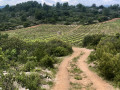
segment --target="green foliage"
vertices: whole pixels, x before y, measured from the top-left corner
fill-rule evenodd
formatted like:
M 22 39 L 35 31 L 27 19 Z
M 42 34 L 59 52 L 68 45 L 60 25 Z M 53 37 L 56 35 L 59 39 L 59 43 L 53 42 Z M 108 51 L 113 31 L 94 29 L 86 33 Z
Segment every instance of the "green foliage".
M 33 61 L 28 61 L 24 66 L 23 70 L 27 72 L 29 72 L 35 68 L 36 63 Z
M 28 75 L 23 74 L 22 75 L 18 75 L 16 78 L 18 82 L 19 83 L 24 87 L 25 87 L 30 90 L 40 90 L 41 88 L 40 87 L 41 79 L 40 81 L 40 76 L 37 74 L 31 74 L 27 76 Z
M 108 17 L 104 16 L 102 16 L 98 18 L 99 23 L 100 22 L 107 21 L 108 19 Z
M 2 83 L 2 89 L 5 90 L 15 90 L 15 86 L 14 88 L 13 83 L 15 81 L 12 74 L 8 74 L 6 75 L 2 75 L 1 77 L 2 81 L 1 79 Z
M 40 67 L 45 68 L 54 69 L 54 64 L 58 62 L 56 58 L 53 56 L 62 56 L 70 54 L 70 50 L 72 54 L 72 47 L 66 43 L 63 42 L 59 40 L 54 40 L 47 42 L 26 42 L 17 38 L 2 38 L 0 41 L 0 49 L 0 70 L 4 70 L 8 72 L 6 75 L 3 75 L 1 80 L 0 81 L 0 87 L 1 87 L 5 90 L 15 90 L 14 85 L 13 87 L 13 82 L 15 81 L 24 87 L 30 90 L 41 90 L 41 76 L 36 73 L 41 72 L 41 70 L 36 70 L 38 71 L 34 74 L 31 73 L 35 71 L 32 71 L 32 70 L 39 66 Z M 22 74 L 18 71 L 25 72 L 30 72 L 30 74 L 28 75 Z M 53 50 L 55 51 L 51 53 L 50 53 L 46 51 Z M 52 81 L 48 82 L 49 85 L 52 85 Z M 9 73 L 12 72 L 12 76 L 9 76 Z M 3 48 L 3 51 L 2 49 Z
M 83 40 L 83 45 L 84 47 L 89 46 L 96 46 L 100 41 L 103 36 L 104 38 L 104 35 L 99 35 L 95 34 L 97 35 L 91 35 L 85 36 L 85 38 Z
M 44 59 L 43 57 L 40 62 L 41 66 L 46 67 L 48 67 L 53 68 L 53 64 L 55 64 L 56 60 L 55 58 L 47 55 L 45 57 L 44 55 Z
M 28 54 L 27 50 L 20 51 L 20 54 L 18 56 L 18 61 L 24 63 L 26 63 L 27 62 L 27 58 Z
M 8 38 L 8 34 L 1 34 L 0 32 L 0 40 L 3 39 L 7 39 Z
M 19 54 L 21 50 L 22 50 L 26 49 L 27 45 L 26 42 L 23 41 L 17 38 L 13 37 L 12 38 L 4 39 L 1 40 L 0 43 L 1 41 L 0 46 L 1 46 L 3 50 L 5 50 L 9 49 L 10 50 L 15 49 L 17 54 Z
M 35 55 L 38 62 L 47 54 L 45 50 L 46 44 L 44 43 L 37 43 L 37 42 L 32 45 L 35 45 L 34 48 L 35 46 L 34 50 L 35 49 L 33 53 L 34 57 Z M 48 47 L 47 46 L 47 48 L 48 48 Z
M 103 76 L 108 80 L 110 80 L 116 83 L 116 85 L 120 87 L 119 77 L 120 71 L 119 72 L 120 68 L 120 53 L 119 55 L 120 47 L 120 39 L 118 38 L 118 34 L 116 39 L 116 36 L 108 37 L 105 38 L 100 41 L 96 48 L 96 51 L 94 52 L 90 55 L 90 59 L 91 61 L 95 61 L 97 63 L 96 65 L 98 71 L 99 69 L 99 73 Z
M 11 50 L 8 49 L 4 52 L 6 56 L 9 60 L 16 60 L 17 59 L 16 56 L 16 49 L 13 49 Z
M 6 57 L 4 54 L 4 51 L 3 53 L 2 48 L 0 48 L 0 69 L 7 69 L 9 67 L 7 58 Z
M 76 23 L 83 24 L 89 24 L 98 23 L 94 21 L 97 21 L 101 22 L 114 18 L 118 18 L 120 15 L 118 12 L 119 12 L 119 6 L 115 5 L 108 7 L 104 7 L 103 5 L 99 6 L 97 6 L 94 4 L 91 6 L 85 6 L 81 4 L 78 4 L 74 6 L 70 5 L 69 4 L 68 2 L 62 3 L 64 4 L 59 3 L 59 2 L 52 6 L 48 5 L 45 2 L 42 6 L 42 4 L 35 1 L 29 1 L 27 2 L 18 4 L 14 6 L 11 6 L 7 5 L 2 9 L 0 9 L 0 31 L 11 30 L 18 28 L 20 25 L 24 25 L 24 27 L 27 27 L 32 25 L 41 24 L 46 24 L 50 23 L 54 24 L 58 23 L 57 24 L 61 23 L 62 24 L 69 25 L 73 23 L 74 24 L 78 24 Z
M 55 40 L 52 40 L 47 43 L 47 47 L 49 47 L 46 52 L 48 52 L 48 54 L 58 56 L 64 56 L 72 53 L 73 51 L 72 50 L 72 46 L 70 46 L 70 45 L 66 43 L 61 41 L 62 40 L 53 39 Z
M 61 57 L 59 56 L 65 56 L 69 54 L 69 52 L 66 48 L 62 47 L 58 46 L 60 47 L 56 47 L 53 51 L 53 55 Z
M 11 61 L 16 61 L 20 63 L 27 63 L 29 61 L 38 62 L 39 64 L 44 63 L 45 65 L 45 67 L 53 67 L 53 65 L 55 62 L 54 63 L 54 59 L 53 57 L 49 57 L 53 55 L 54 56 L 65 56 L 72 53 L 72 47 L 66 43 L 63 42 L 59 40 L 52 40 L 46 43 L 44 42 L 39 42 L 27 43 L 22 40 L 21 40 L 17 38 L 8 38 L 6 39 L 1 39 L 0 47 L 1 46 L 5 52 L 4 52 L 6 56 L 6 60 Z M 49 60 L 47 61 L 46 59 L 48 58 Z M 43 63 L 42 61 L 43 59 Z M 50 62 L 50 66 L 49 64 Z
M 116 38 L 120 38 L 120 33 L 117 33 L 116 36 Z
M 25 22 L 23 25 L 25 28 L 30 26 L 30 23 L 29 22 Z
M 20 19 L 22 20 L 20 21 L 24 21 L 23 22 L 27 20 L 26 16 L 24 15 L 22 15 Z

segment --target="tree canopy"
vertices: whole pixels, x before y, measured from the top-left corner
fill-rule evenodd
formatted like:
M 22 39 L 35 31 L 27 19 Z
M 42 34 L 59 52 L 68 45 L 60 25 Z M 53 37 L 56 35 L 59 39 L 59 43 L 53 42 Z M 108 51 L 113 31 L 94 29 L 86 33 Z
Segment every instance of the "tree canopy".
M 30 26 L 40 24 L 49 24 L 47 23 L 54 24 L 65 24 L 69 22 L 69 24 L 92 24 L 97 22 L 101 22 L 114 18 L 120 17 L 120 7 L 117 3 L 117 5 L 112 5 L 108 7 L 104 7 L 103 5 L 98 6 L 95 4 L 94 4 L 90 6 L 85 6 L 79 3 L 80 4 L 74 5 L 69 5 L 69 3 L 68 2 L 62 3 L 58 2 L 54 5 L 53 6 L 47 5 L 45 2 L 42 6 L 42 4 L 37 2 L 38 1 L 30 1 L 22 3 L 12 6 L 6 5 L 4 8 L 0 9 L 0 31 L 9 30 L 19 28 L 21 28 L 21 26 L 25 26 L 26 27 L 25 23 L 30 24 L 26 26 Z

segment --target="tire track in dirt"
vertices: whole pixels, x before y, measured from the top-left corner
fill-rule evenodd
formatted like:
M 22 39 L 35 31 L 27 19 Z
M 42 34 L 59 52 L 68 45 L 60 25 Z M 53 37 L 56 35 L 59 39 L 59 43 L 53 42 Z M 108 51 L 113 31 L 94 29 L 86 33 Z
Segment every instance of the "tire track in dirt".
M 84 53 L 78 60 L 77 64 L 78 68 L 80 68 L 86 76 L 87 78 L 85 82 L 90 82 L 92 83 L 92 87 L 96 90 L 115 90 L 113 87 L 101 78 L 95 73 L 90 70 L 89 71 L 89 67 L 87 63 L 86 62 L 86 61 L 92 50 L 87 49 L 83 48 L 79 48 L 73 47 L 73 51 L 74 51 L 72 55 L 70 56 L 65 57 L 61 64 L 60 64 L 57 75 L 56 74 L 55 84 L 53 88 L 51 89 L 54 90 L 69 90 L 70 88 L 70 79 L 68 69 L 67 70 L 70 61 L 74 58 L 80 55 L 81 52 L 85 52 Z M 84 83 L 82 80 L 79 82 Z M 87 89 L 83 89 L 81 90 L 85 90 Z
M 70 86 L 69 77 L 68 70 L 67 69 L 69 61 L 80 54 L 80 52 L 76 49 L 78 48 L 73 48 L 73 52 L 74 51 L 72 55 L 70 56 L 65 57 L 61 64 L 60 64 L 58 72 L 56 76 L 55 83 L 55 85 L 52 90 L 69 90 Z
M 97 90 L 114 90 L 114 88 L 109 84 L 101 78 L 95 73 L 90 70 L 89 71 L 89 67 L 87 63 L 86 62 L 86 61 L 92 50 L 84 49 L 86 48 L 82 48 L 80 49 L 83 53 L 84 51 L 84 55 L 80 57 L 80 59 L 78 61 L 78 66 L 83 72 L 84 73 L 85 73 L 87 77 L 93 84 L 92 86 Z

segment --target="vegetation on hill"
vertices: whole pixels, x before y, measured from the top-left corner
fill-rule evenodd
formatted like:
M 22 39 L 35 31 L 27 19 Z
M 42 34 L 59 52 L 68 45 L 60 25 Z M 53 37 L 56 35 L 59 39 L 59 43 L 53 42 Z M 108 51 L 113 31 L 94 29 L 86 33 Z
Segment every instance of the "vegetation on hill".
M 29 2 L 22 3 L 12 6 L 6 5 L 4 8 L 0 9 L 0 31 L 4 31 L 0 35 L 0 86 L 4 90 L 12 90 L 16 89 L 17 85 L 13 85 L 17 82 L 18 86 L 20 84 L 21 86 L 31 90 L 42 90 L 42 86 L 47 84 L 52 85 L 52 76 L 50 71 L 54 72 L 56 64 L 59 62 L 58 56 L 59 57 L 68 55 L 72 53 L 72 46 L 67 43 L 78 46 L 83 45 L 83 47 L 91 47 L 96 50 L 90 55 L 90 61 L 94 63 L 97 71 L 105 78 L 116 83 L 116 85 L 120 87 L 120 60 L 119 62 L 120 56 L 120 30 L 119 32 L 120 24 L 120 20 L 116 20 L 115 22 L 97 23 L 97 22 L 101 22 L 120 17 L 120 5 L 111 5 L 110 7 L 98 6 L 94 4 L 88 7 L 81 4 L 75 5 L 76 6 L 70 5 L 67 2 L 62 4 L 58 2 L 56 5 L 50 6 L 44 3 L 43 5 L 35 1 L 27 1 Z M 33 26 L 39 24 L 43 24 L 36 27 L 24 28 L 25 27 Z M 49 25 L 51 24 L 58 24 L 56 25 Z M 69 25 L 73 23 L 75 25 Z M 18 30 L 12 30 L 16 28 Z
M 113 84 L 116 85 L 118 87 L 120 87 L 120 53 L 119 55 L 120 49 L 120 34 L 118 33 L 114 36 L 105 36 L 100 39 L 101 40 L 95 38 L 97 38 L 100 36 L 98 35 L 99 36 L 91 35 L 93 36 L 89 36 L 87 37 L 92 37 L 96 36 L 95 37 L 93 40 L 93 41 L 98 42 L 100 43 L 98 43 L 94 46 L 95 50 L 90 56 L 90 60 L 89 61 L 93 63 L 94 63 L 95 66 L 94 66 L 99 74 L 105 78 L 106 79 L 115 83 Z M 88 42 L 87 46 L 88 44 L 88 46 L 93 44 L 93 42 L 88 43 L 90 42 Z M 84 40 L 86 41 L 86 37 Z
M 47 23 L 54 24 L 67 24 L 65 25 L 74 24 L 90 24 L 98 22 L 102 22 L 110 19 L 119 17 L 120 15 L 120 9 L 119 5 L 112 5 L 109 7 L 104 7 L 103 5 L 99 6 L 97 6 L 94 4 L 91 6 L 85 6 L 81 4 L 73 5 L 69 5 L 69 3 L 67 2 L 62 4 L 58 2 L 56 5 L 50 6 L 44 3 L 43 5 L 38 3 L 37 1 L 29 1 L 27 2 L 21 3 L 14 6 L 12 6 L 6 5 L 4 8 L 0 9 L 0 31 L 16 29 L 16 28 L 20 28 L 27 27 L 39 24 L 49 24 Z
M 99 35 L 97 34 L 104 35 L 115 35 L 116 33 L 120 33 L 120 29 L 119 31 L 120 25 L 120 20 L 118 20 L 110 22 L 102 23 L 87 25 L 52 25 L 48 24 L 44 25 L 39 25 L 35 27 L 19 29 L 15 30 L 3 31 L 2 33 L 8 34 L 10 38 L 11 37 L 16 37 L 21 39 L 27 42 L 33 42 L 37 41 L 42 42 L 47 42 L 52 39 L 56 38 L 68 43 L 72 44 L 73 45 L 78 46 L 82 45 L 82 42 L 85 36 L 90 35 L 96 34 Z
M 0 87 L 1 87 L 5 90 L 14 90 L 15 86 L 13 86 L 13 84 L 16 80 L 19 84 L 20 82 L 22 86 L 27 88 L 31 90 L 37 90 L 41 88 L 40 86 L 42 85 L 41 82 L 42 77 L 38 74 L 37 76 L 37 72 L 33 71 L 37 68 L 54 69 L 54 64 L 58 63 L 60 61 L 55 57 L 59 57 L 68 55 L 72 53 L 72 47 L 68 44 L 59 40 L 55 39 L 52 40 L 48 42 L 24 42 L 24 41 L 14 37 L 10 38 L 9 38 L 7 34 L 0 34 L 0 74 L 2 79 L 0 81 Z M 30 75 L 26 75 L 25 72 L 31 72 Z M 8 75 L 4 75 L 3 71 L 4 71 L 8 72 L 6 74 Z M 23 73 L 21 76 L 21 72 Z M 31 73 L 33 72 L 34 74 Z

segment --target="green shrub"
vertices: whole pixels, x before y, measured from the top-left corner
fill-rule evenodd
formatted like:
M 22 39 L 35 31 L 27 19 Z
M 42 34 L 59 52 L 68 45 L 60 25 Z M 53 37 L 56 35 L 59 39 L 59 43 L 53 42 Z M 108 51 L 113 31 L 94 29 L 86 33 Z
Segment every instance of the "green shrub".
M 104 35 L 99 35 L 95 34 L 97 35 L 89 35 L 84 38 L 82 44 L 83 42 L 83 47 L 90 46 L 96 46 L 100 41 L 103 36 L 104 38 Z
M 0 69 L 7 69 L 9 67 L 8 63 L 8 59 L 6 57 L 3 51 L 2 52 L 2 48 L 0 48 Z
M 10 50 L 15 49 L 16 49 L 17 56 L 19 54 L 21 50 L 27 49 L 27 43 L 22 40 L 21 40 L 17 38 L 13 37 L 13 38 L 4 39 L 0 40 L 1 44 L 0 42 L 0 45 L 3 49 L 4 51 L 8 49 Z
M 0 32 L 0 40 L 3 39 L 7 39 L 9 35 L 7 34 L 1 34 Z
M 36 63 L 32 61 L 28 61 L 24 66 L 23 70 L 27 72 L 29 72 L 34 69 L 36 64 L 34 64 Z
M 47 56 L 47 54 L 44 49 L 43 47 L 39 47 L 41 48 L 36 48 L 34 52 L 33 51 L 33 56 L 35 56 L 37 60 L 38 63 L 46 54 Z
M 57 56 L 55 55 L 60 56 L 65 56 L 72 53 L 73 52 L 72 47 L 72 46 L 66 43 L 61 41 L 62 40 L 54 39 L 50 41 L 49 41 L 46 46 L 46 47 L 50 47 L 46 49 L 46 52 L 50 55 L 54 55 Z M 60 50 L 61 47 L 62 50 Z
M 23 74 L 22 75 L 18 75 L 16 78 L 17 82 L 19 83 L 24 87 L 25 87 L 30 90 L 41 90 L 40 86 L 41 82 L 41 79 L 39 75 L 37 74 L 33 74 L 26 76 L 28 75 Z
M 2 89 L 5 90 L 15 90 L 15 86 L 13 84 L 14 80 L 15 82 L 13 75 L 11 74 L 6 74 L 8 75 L 3 75 L 1 76 L 2 82 Z
M 17 57 L 16 49 L 13 49 L 11 50 L 8 49 L 4 52 L 6 56 L 9 60 L 17 60 L 17 58 L 16 55 Z
M 29 22 L 25 22 L 23 25 L 25 28 L 30 26 L 30 23 Z
M 25 63 L 27 62 L 27 58 L 28 54 L 27 50 L 20 51 L 20 54 L 18 56 L 18 60 L 17 61 L 24 63 Z
M 120 49 L 120 39 L 118 38 L 115 37 L 117 36 L 113 36 L 111 37 L 107 37 L 101 40 L 97 46 L 96 49 L 96 51 L 91 54 L 90 57 L 90 61 L 95 61 L 95 59 L 97 64 L 96 65 L 98 71 L 99 69 L 99 73 L 103 76 L 108 80 L 111 80 L 118 84 L 120 83 L 119 81 L 119 77 L 120 71 L 119 72 L 120 68 L 120 53 L 119 55 Z
M 69 54 L 69 52 L 66 48 L 58 46 L 59 47 L 56 47 L 53 51 L 53 55 L 58 56 L 65 56 Z
M 94 52 L 92 52 L 89 57 L 91 59 L 88 61 L 92 62 L 97 60 L 96 53 Z
M 44 55 L 44 59 L 43 57 L 40 62 L 41 66 L 46 67 L 48 67 L 53 68 L 53 64 L 56 62 L 55 58 L 54 58 L 50 56 L 46 55 L 45 57 Z

